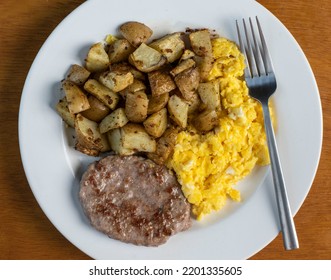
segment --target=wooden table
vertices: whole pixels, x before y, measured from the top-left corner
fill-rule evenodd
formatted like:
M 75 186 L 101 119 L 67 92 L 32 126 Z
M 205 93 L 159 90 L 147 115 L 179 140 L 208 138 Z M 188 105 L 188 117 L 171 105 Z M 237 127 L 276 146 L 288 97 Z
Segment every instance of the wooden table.
M 30 66 L 39 49 L 48 36 L 60 21 L 84 1 L 80 0 L 69 1 L 65 0 L 31 0 L 27 1 L 0 1 L 0 52 L 1 56 L 0 67 L 0 178 L 0 259 L 89 259 L 89 257 L 75 247 L 60 234 L 45 216 L 36 201 L 27 182 L 21 162 L 18 141 L 18 118 L 19 104 L 23 85 Z M 279 18 L 292 33 L 306 54 L 316 77 L 320 92 L 323 107 L 324 123 L 324 134 L 323 149 L 319 168 L 310 193 L 295 218 L 301 248 L 295 251 L 285 252 L 282 248 L 282 240 L 280 235 L 264 249 L 252 257 L 252 259 L 331 259 L 331 174 L 330 170 L 331 154 L 331 89 L 330 70 L 331 57 L 330 53 L 331 39 L 331 7 L 329 0 L 290 0 L 284 1 L 260 0 L 260 2 Z

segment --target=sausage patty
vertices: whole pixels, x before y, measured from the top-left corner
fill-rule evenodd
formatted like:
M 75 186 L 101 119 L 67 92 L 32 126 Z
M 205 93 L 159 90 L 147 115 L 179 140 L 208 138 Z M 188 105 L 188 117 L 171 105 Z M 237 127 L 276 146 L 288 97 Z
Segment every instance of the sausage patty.
M 137 245 L 152 246 L 157 246 L 166 242 L 170 236 L 187 229 L 191 226 L 190 205 L 182 193 L 180 186 L 174 174 L 162 165 L 158 165 L 148 159 L 137 156 L 123 156 L 111 155 L 91 164 L 83 175 L 81 180 L 79 196 L 85 213 L 94 227 L 112 238 Z

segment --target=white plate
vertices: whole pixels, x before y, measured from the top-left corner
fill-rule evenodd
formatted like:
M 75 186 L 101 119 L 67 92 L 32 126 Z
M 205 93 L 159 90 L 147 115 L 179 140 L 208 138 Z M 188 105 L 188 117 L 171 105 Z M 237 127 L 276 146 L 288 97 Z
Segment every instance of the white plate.
M 319 161 L 322 137 L 322 115 L 319 95 L 312 71 L 301 49 L 289 32 L 270 12 L 254 1 L 237 1 L 205 0 L 202 5 L 200 0 L 171 0 L 155 2 L 128 0 L 119 1 L 91 0 L 86 2 L 70 14 L 54 31 L 40 50 L 29 72 L 22 95 L 19 119 L 19 140 L 25 172 L 32 190 L 38 202 L 47 216 L 59 231 L 71 242 L 81 250 L 95 259 L 246 259 L 260 250 L 276 237 L 279 232 L 279 225 L 274 198 L 272 182 L 267 168 L 256 169 L 252 175 L 240 184 L 243 195 L 243 203 L 229 203 L 223 212 L 212 215 L 201 223 L 195 222 L 192 228 L 171 238 L 166 244 L 156 248 L 139 247 L 110 239 L 91 227 L 82 213 L 77 197 L 80 176 L 91 159 L 76 152 L 70 145 L 70 139 L 54 107 L 60 96 L 60 82 L 71 64 L 82 62 L 90 45 L 103 39 L 107 33 L 115 34 L 119 24 L 131 20 L 142 21 L 155 31 L 155 36 L 174 31 L 183 31 L 186 27 L 195 28 L 207 27 L 214 29 L 222 36 L 236 40 L 235 20 L 257 15 L 262 23 L 276 72 L 278 87 L 274 100 L 278 122 L 277 139 L 293 215 L 297 212 L 310 189 Z

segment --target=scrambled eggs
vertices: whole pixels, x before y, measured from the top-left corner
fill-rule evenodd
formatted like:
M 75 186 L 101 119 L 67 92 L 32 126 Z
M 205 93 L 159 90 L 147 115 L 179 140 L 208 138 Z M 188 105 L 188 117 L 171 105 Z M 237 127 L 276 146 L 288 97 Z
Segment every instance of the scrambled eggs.
M 209 76 L 209 80 L 216 80 L 220 83 L 221 106 L 221 116 L 219 120 L 219 126 L 214 130 L 205 134 L 200 134 L 192 127 L 178 134 L 174 154 L 168 162 L 168 167 L 173 169 L 176 173 L 184 194 L 193 207 L 193 212 L 198 220 L 208 213 L 221 209 L 225 204 L 228 197 L 236 201 L 241 201 L 240 192 L 234 188 L 237 183 L 252 171 L 256 164 L 261 165 L 269 164 L 269 159 L 263 123 L 262 109 L 256 101 L 249 97 L 246 84 L 242 79 L 244 68 L 244 58 L 234 43 L 224 38 L 217 38 L 212 40 L 213 52 L 215 62 Z

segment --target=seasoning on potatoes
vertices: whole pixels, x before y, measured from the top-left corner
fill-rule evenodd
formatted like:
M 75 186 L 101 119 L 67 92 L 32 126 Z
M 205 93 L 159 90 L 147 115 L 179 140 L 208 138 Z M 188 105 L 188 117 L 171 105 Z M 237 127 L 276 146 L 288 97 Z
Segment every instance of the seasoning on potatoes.
M 124 148 L 142 152 L 155 152 L 156 148 L 156 141 L 145 131 L 144 127 L 140 124 L 129 123 L 127 124 L 121 128 L 121 132 L 122 142 Z
M 196 129 L 202 132 L 206 132 L 212 130 L 217 124 L 218 126 L 219 118 L 219 117 L 216 111 L 214 110 L 208 111 L 210 110 L 205 110 L 207 111 L 204 111 L 198 115 L 193 119 L 193 124 Z
M 157 141 L 156 148 L 155 152 L 147 154 L 147 157 L 152 160 L 158 164 L 163 164 L 169 159 L 173 152 L 176 143 L 177 133 L 178 135 L 178 130 L 173 127 L 169 127 Z
M 91 74 L 88 70 L 81 66 L 77 64 L 73 64 L 70 68 L 68 73 L 66 79 L 71 81 L 78 85 L 82 85 L 86 82 L 90 75 Z
M 129 93 L 126 95 L 125 106 L 125 113 L 128 119 L 132 122 L 139 123 L 139 122 L 143 122 L 146 118 L 147 117 L 148 103 L 149 101 L 147 96 L 144 91 L 138 91 L 133 93 Z
M 138 47 L 141 43 L 145 43 L 151 37 L 153 33 L 151 29 L 149 27 L 142 23 L 134 21 L 130 21 L 132 22 L 127 22 L 121 25 L 119 29 L 124 38 L 128 40 L 134 47 Z
M 100 124 L 99 127 L 101 133 L 105 133 L 109 131 L 110 130 L 117 128 L 122 127 L 128 123 L 129 121 L 127 117 L 123 108 L 118 108 L 110 114 L 103 119 Z
M 80 114 L 77 114 L 75 121 L 75 130 L 77 138 L 75 139 L 77 140 L 76 145 L 76 149 L 80 151 L 89 155 L 97 156 L 101 152 L 102 148 L 103 150 L 102 137 L 97 123 L 88 119 L 84 117 Z
M 99 76 L 99 80 L 102 84 L 110 89 L 115 92 L 118 92 L 124 89 L 128 86 L 133 83 L 134 78 L 131 72 L 121 73 L 122 72 L 108 71 L 103 73 Z
M 161 53 L 154 49 L 143 43 L 129 56 L 129 62 L 133 65 L 139 70 L 145 73 L 160 69 L 167 61 L 166 59 Z
M 170 116 L 174 121 L 174 122 L 182 128 L 186 128 L 187 124 L 188 114 L 188 105 L 186 102 L 176 95 L 172 95 L 169 100 L 168 105 L 168 109 Z
M 169 73 L 165 71 L 164 71 L 159 70 L 148 73 L 148 78 L 151 90 L 153 96 L 159 96 L 163 94 L 171 91 L 175 89 L 176 85 Z
M 100 42 L 93 45 L 92 45 L 89 51 L 85 60 L 86 64 L 86 69 L 91 72 L 97 72 L 104 71 L 108 68 L 109 64 L 109 57 L 106 51 L 105 51 L 103 43 Z
M 122 137 L 121 132 L 121 128 L 115 128 L 106 133 L 111 149 L 116 153 L 120 155 L 131 155 L 137 152 L 132 149 L 126 148 L 123 145 Z
M 175 32 L 177 33 L 169 34 L 151 43 L 149 46 L 155 49 L 165 56 L 169 64 L 179 59 L 183 53 L 184 52 L 185 44 L 181 37 L 181 33 L 179 32 Z
M 117 108 L 116 107 L 119 101 L 119 95 L 114 92 L 107 87 L 101 84 L 101 83 L 94 79 L 89 79 L 84 85 L 84 89 L 89 93 L 93 95 L 101 101 L 111 109 Z
M 135 48 L 130 44 L 128 40 L 124 39 L 117 39 L 119 40 L 115 40 L 109 47 L 108 54 L 109 58 L 110 64 L 122 62 L 127 60 L 129 56 L 134 50 Z
M 182 95 L 184 99 L 189 100 L 193 98 L 199 85 L 200 79 L 200 75 L 198 69 L 195 67 L 186 70 L 178 74 L 174 79 L 176 84 Z
M 88 97 L 88 101 L 90 105 L 90 108 L 80 113 L 83 115 L 83 116 L 93 121 L 98 122 L 99 122 L 104 118 L 110 113 L 110 108 L 98 99 L 92 95 L 89 95 Z
M 68 80 L 64 80 L 62 83 L 62 88 L 66 96 L 67 104 L 70 113 L 75 114 L 81 112 L 90 108 L 90 105 L 88 101 L 87 97 L 83 91 L 74 83 Z
M 147 114 L 152 114 L 158 111 L 159 111 L 166 106 L 169 100 L 169 93 L 167 92 L 161 95 L 157 96 L 155 96 L 151 95 L 149 99 Z
M 75 115 L 69 111 L 68 104 L 65 96 L 61 99 L 60 99 L 56 106 L 56 110 L 66 124 L 71 127 L 74 127 Z
M 156 138 L 160 137 L 165 131 L 167 127 L 167 110 L 168 109 L 164 108 L 159 111 L 153 114 L 146 119 L 143 123 L 144 126 L 147 133 Z

